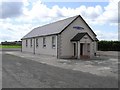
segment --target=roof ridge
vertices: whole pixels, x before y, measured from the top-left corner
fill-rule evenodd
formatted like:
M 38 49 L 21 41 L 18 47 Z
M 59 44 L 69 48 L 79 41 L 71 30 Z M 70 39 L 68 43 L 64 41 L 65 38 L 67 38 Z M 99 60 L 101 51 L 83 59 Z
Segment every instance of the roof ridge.
M 33 33 L 35 36 L 39 33 L 34 34 L 33 32 L 36 31 L 34 32 L 41 31 L 39 32 L 43 31 L 42 35 L 45 34 L 46 29 L 45 31 L 45 29 L 47 26 L 50 27 L 55 24 L 56 25 L 57 23 L 59 27 L 60 24 L 58 23 L 62 22 L 63 24 L 62 23 L 61 30 L 57 30 L 57 28 L 56 31 L 52 32 L 55 34 L 59 33 L 68 25 L 72 22 L 79 16 L 81 15 L 77 15 L 75 16 L 74 16 L 60 20 L 54 22 L 41 26 L 37 27 L 33 29 L 27 34 L 21 39 L 23 39 L 33 37 Z M 48 34 L 50 34 L 49 30 L 48 29 Z M 64 22 L 66 22 L 67 20 L 67 23 L 63 23 Z M 42 30 L 39 29 L 43 28 L 42 29 Z M 31 35 L 32 35 L 32 36 L 31 37 Z M 41 36 L 41 35 L 40 34 L 40 36 Z M 55 29 L 54 29 L 54 30 L 55 30 Z
M 72 18 L 80 16 L 81 15 L 77 15 L 75 16 L 74 16 L 66 18 L 52 22 L 41 26 L 39 26 L 33 29 L 33 30 L 38 28 L 46 26 L 54 23 L 59 22 Z

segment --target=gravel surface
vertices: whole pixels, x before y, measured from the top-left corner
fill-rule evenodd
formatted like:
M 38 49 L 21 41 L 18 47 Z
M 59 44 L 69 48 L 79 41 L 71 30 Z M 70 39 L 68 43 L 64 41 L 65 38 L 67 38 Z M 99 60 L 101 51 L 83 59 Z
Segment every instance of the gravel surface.
M 118 80 L 112 77 L 104 77 L 95 75 L 85 72 L 77 71 L 66 69 L 64 69 L 57 67 L 45 64 L 44 64 L 34 61 L 27 59 L 26 59 L 12 55 L 7 54 L 3 53 L 2 64 L 2 70 L 3 68 L 2 75 L 2 87 L 5 88 L 117 88 L 118 86 Z
M 12 51 L 8 51 L 10 52 L 6 52 L 4 53 L 20 57 L 25 58 L 29 60 L 37 61 L 37 62 L 50 65 L 52 66 L 59 67 L 65 69 L 69 69 L 79 71 L 86 72 L 97 75 L 102 76 L 107 76 L 116 77 L 114 78 L 118 79 L 118 63 L 119 63 L 117 58 L 112 58 L 103 56 L 97 57 L 99 56 L 89 59 L 91 60 L 86 60 L 82 59 L 84 60 L 79 59 L 81 60 L 73 59 L 57 59 L 56 57 L 45 55 L 41 55 L 28 53 Z

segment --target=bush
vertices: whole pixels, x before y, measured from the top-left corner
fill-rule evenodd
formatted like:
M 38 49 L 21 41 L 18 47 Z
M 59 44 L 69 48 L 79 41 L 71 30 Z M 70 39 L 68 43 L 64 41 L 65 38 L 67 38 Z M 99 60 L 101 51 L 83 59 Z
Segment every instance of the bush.
M 105 51 L 120 51 L 120 41 L 99 41 L 98 44 L 98 50 Z

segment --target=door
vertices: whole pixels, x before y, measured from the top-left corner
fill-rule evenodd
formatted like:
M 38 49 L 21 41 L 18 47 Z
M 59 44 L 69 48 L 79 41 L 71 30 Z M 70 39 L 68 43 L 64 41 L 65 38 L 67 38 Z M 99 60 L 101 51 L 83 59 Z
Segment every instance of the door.
M 74 56 L 76 56 L 76 44 L 74 42 Z
M 80 46 L 80 54 L 82 57 L 83 53 L 83 43 L 81 43 Z

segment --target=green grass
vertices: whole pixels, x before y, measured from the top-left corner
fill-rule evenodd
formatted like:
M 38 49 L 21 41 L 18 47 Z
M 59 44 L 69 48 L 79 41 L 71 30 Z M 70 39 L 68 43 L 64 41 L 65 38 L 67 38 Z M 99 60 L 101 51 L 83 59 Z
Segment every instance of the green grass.
M 0 45 L 0 48 L 21 48 L 21 46 L 17 45 Z

